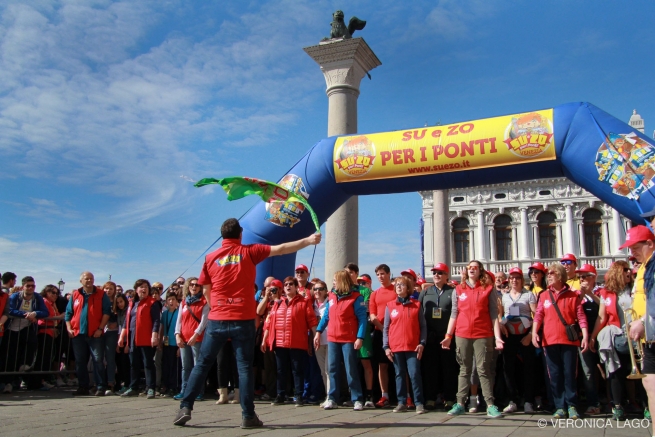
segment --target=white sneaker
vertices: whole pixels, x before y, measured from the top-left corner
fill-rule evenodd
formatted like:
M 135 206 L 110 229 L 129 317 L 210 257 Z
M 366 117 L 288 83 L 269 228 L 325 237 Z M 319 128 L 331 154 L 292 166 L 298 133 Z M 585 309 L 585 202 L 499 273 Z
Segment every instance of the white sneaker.
M 27 389 L 27 385 L 25 381 L 21 381 L 20 386 L 21 389 Z
M 327 410 L 336 409 L 338 408 L 337 403 L 332 400 L 327 400 L 323 405 L 323 409 Z
M 353 410 L 356 411 L 362 411 L 364 408 L 363 403 L 359 401 L 355 401 L 354 404 Z
M 13 384 L 7 383 L 4 388 L 3 393 L 8 393 L 6 394 L 12 393 L 13 388 L 12 385 Z
M 478 404 L 479 406 L 478 397 L 476 396 L 471 396 L 469 400 L 469 404 L 468 409 L 469 413 L 477 413 L 478 411 Z
M 42 383 L 42 387 L 47 389 L 49 390 L 55 387 L 54 385 L 44 381 Z
M 345 401 L 343 404 L 344 407 L 354 407 L 354 403 L 351 401 Z
M 503 413 L 513 413 L 517 411 L 517 407 L 515 403 L 512 401 L 510 401 L 509 405 L 503 409 Z
M 56 380 L 56 385 L 57 387 L 61 387 L 66 386 L 66 383 L 60 378 L 62 377 L 58 377 Z
M 524 413 L 529 414 L 534 414 L 534 412 L 535 412 L 532 404 L 528 402 L 525 402 L 524 405 Z
M 366 401 L 364 405 L 364 408 L 375 408 L 375 404 L 371 401 Z

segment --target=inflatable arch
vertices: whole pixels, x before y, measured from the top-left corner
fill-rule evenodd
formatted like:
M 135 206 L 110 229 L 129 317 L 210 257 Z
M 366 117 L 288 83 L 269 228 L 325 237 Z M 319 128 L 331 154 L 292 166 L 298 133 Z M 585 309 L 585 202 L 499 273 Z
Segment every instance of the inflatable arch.
M 341 136 L 324 139 L 313 146 L 281 180 L 280 184 L 305 196 L 322 223 L 351 196 L 471 187 L 486 184 L 565 176 L 632 220 L 638 221 L 640 212 L 650 210 L 654 205 L 655 145 L 641 133 L 591 104 L 576 102 L 548 109 L 467 122 L 382 133 Z M 303 206 L 292 202 L 267 204 L 260 202 L 241 219 L 244 243 L 280 244 L 310 235 L 315 229 L 308 213 L 303 215 Z M 295 254 L 269 258 L 258 266 L 257 283 L 261 284 L 267 276 L 284 277 L 294 271 Z

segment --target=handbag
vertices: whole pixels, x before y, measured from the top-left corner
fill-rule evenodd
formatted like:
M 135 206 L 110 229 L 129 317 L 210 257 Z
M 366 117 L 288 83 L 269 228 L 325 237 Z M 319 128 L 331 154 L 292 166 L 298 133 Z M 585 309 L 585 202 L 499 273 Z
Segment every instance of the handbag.
M 581 336 L 579 325 L 575 322 L 571 324 L 567 324 L 561 313 L 555 300 L 553 294 L 551 290 L 549 290 L 549 293 L 552 303 L 554 306 L 560 320 L 565 327 L 566 332 L 568 340 L 572 342 L 579 341 Z

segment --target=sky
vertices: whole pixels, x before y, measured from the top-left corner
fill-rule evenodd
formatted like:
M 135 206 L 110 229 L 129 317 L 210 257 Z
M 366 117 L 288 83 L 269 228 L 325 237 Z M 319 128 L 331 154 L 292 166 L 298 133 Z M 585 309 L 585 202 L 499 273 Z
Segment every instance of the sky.
M 208 177 L 248 176 L 277 181 L 314 144 L 327 136 L 327 101 L 324 78 L 317 64 L 302 50 L 329 35 L 332 12 L 343 8 L 347 20 L 354 15 L 368 22 L 361 35 L 383 64 L 362 80 L 358 105 L 358 132 L 371 133 L 458 122 L 552 107 L 568 102 L 588 101 L 627 123 L 634 108 L 645 120 L 646 134 L 651 137 L 655 126 L 653 2 L 444 0 L 432 1 L 351 0 L 347 3 L 324 0 L 234 1 L 85 1 L 4 0 L 0 6 L 0 269 L 34 277 L 38 288 L 64 279 L 67 292 L 78 285 L 81 271 L 92 271 L 101 285 L 110 276 L 127 290 L 139 277 L 170 284 L 179 274 L 198 275 L 202 263 L 196 259 L 220 236 L 220 224 L 228 217 L 240 217 L 259 200 L 252 197 L 229 203 L 220 189 L 195 189 L 190 181 Z M 374 265 L 387 262 L 395 274 L 408 267 L 420 270 L 420 237 L 421 197 L 416 193 L 360 197 L 359 246 L 361 272 L 373 273 Z M 314 266 L 314 277 L 324 272 L 324 243 L 299 253 L 297 261 Z

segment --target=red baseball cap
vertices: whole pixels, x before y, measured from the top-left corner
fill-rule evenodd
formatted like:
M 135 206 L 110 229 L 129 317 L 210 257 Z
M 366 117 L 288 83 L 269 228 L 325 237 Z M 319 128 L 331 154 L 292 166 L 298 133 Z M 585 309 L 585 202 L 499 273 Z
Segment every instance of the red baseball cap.
M 628 230 L 626 237 L 625 243 L 618 248 L 621 250 L 627 247 L 629 247 L 639 242 L 644 241 L 651 240 L 655 240 L 655 236 L 646 226 L 642 225 L 637 225 Z
M 533 269 L 542 271 L 545 275 L 547 273 L 547 269 L 542 262 L 535 262 L 531 265 L 530 265 L 529 269 Z
M 295 269 L 295 271 L 302 270 L 303 270 L 308 273 L 309 273 L 309 271 L 306 265 L 302 264 L 299 264 Z
M 434 265 L 434 266 L 431 270 L 432 272 L 437 271 L 442 271 L 449 272 L 449 270 L 448 266 L 444 263 L 438 263 Z
M 369 277 L 365 276 L 359 276 L 357 279 L 357 281 L 362 281 L 370 284 L 371 283 L 371 279 Z
M 495 276 L 492 272 L 488 271 L 485 270 L 486 273 L 490 276 L 491 280 L 491 282 L 495 283 Z
M 274 279 L 270 284 L 269 286 L 272 287 L 276 287 L 279 289 L 283 289 L 283 285 L 281 281 L 277 279 Z
M 426 283 L 426 282 L 423 278 L 419 278 L 416 282 L 417 285 L 422 285 Z
M 414 281 L 418 280 L 417 279 L 417 276 L 415 272 L 411 269 L 408 269 L 401 271 L 400 275 L 407 274 L 413 277 Z
M 568 253 L 562 257 L 560 261 L 564 261 L 567 260 L 575 262 L 577 265 L 577 259 L 574 254 Z
M 521 269 L 517 267 L 514 267 L 510 269 L 508 273 L 509 275 L 514 274 L 518 274 L 522 276 L 523 276 L 523 273 Z
M 583 264 L 580 268 L 575 271 L 577 273 L 590 273 L 594 275 L 595 276 L 597 276 L 597 272 L 595 267 L 593 265 L 589 264 Z

